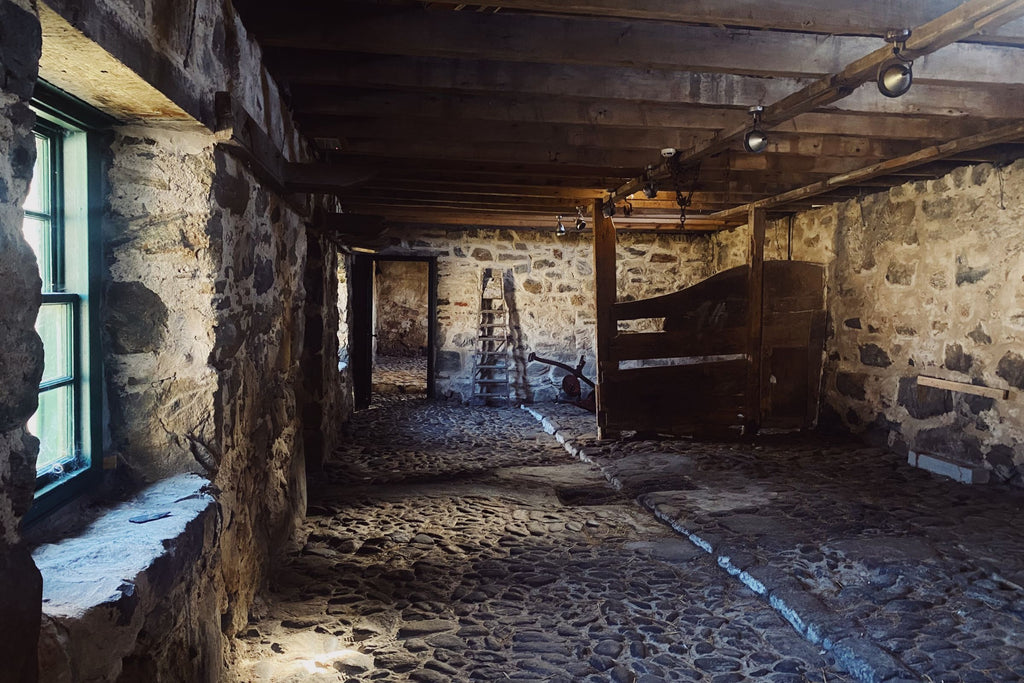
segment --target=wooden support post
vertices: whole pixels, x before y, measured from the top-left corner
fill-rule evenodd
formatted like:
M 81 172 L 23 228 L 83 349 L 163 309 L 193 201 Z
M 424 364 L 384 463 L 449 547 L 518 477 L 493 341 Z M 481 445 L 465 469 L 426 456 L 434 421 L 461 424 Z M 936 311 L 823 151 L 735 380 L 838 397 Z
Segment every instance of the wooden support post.
M 593 220 L 596 317 L 597 376 L 596 399 L 596 408 L 599 438 L 614 438 L 615 433 L 608 429 L 607 403 L 603 395 L 607 380 L 617 372 L 617 362 L 611 355 L 612 340 L 617 333 L 617 326 L 613 313 L 613 306 L 616 300 L 616 240 L 615 229 L 612 221 L 603 215 L 602 201 L 599 199 L 594 202 Z
M 764 250 L 766 219 L 764 210 L 752 208 L 749 213 L 748 223 L 750 229 L 749 268 L 747 289 L 748 297 L 748 344 L 747 348 L 748 366 L 745 398 L 744 433 L 747 437 L 757 433 L 761 423 L 762 413 L 763 314 L 764 302 Z

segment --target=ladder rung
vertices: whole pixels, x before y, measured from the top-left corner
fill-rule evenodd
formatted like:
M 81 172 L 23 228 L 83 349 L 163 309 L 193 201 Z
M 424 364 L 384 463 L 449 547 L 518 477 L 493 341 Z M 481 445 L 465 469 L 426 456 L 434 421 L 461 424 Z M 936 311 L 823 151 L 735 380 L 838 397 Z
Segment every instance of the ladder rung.
M 483 364 L 481 365 L 477 365 L 477 370 L 507 370 L 510 368 L 506 365 L 501 365 Z
M 508 380 L 506 379 L 501 380 L 495 379 L 475 379 L 474 382 L 481 385 L 508 385 Z
M 507 337 L 501 336 L 481 336 L 477 337 L 478 341 L 503 341 L 501 342 L 507 341 Z

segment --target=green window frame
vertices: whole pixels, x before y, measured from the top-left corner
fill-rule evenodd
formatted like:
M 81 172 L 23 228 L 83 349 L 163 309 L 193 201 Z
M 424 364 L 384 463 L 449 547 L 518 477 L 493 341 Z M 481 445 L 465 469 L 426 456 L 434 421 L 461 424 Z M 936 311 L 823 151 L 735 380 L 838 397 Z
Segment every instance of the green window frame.
M 34 129 L 37 157 L 24 212 L 23 231 L 36 256 L 42 281 L 42 301 L 35 326 L 44 346 L 44 366 L 37 412 L 29 419 L 28 430 L 41 441 L 36 470 L 36 497 L 28 519 L 34 519 L 94 485 L 102 465 L 101 406 L 100 386 L 102 373 L 98 330 L 99 272 L 102 250 L 99 234 L 102 188 L 98 130 L 108 127 L 111 119 L 50 85 L 39 82 L 31 104 L 38 118 Z

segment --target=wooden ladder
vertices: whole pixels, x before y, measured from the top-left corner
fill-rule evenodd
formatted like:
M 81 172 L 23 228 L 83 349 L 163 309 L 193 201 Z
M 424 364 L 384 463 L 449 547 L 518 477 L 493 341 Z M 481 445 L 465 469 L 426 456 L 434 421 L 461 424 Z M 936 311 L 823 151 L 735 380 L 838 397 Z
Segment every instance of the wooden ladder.
M 474 360 L 472 405 L 511 405 L 509 372 L 510 366 L 509 312 L 503 289 L 503 280 L 500 270 L 497 278 L 491 269 L 485 269 L 483 274 L 477 344 Z

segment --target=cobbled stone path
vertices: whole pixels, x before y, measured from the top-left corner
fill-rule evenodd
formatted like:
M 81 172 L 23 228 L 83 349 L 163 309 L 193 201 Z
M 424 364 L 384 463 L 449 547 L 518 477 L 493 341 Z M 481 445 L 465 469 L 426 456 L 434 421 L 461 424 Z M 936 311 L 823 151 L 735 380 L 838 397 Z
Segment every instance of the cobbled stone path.
M 427 380 L 427 357 L 377 356 L 372 372 L 372 392 L 376 395 L 391 395 L 395 394 L 414 395 L 420 398 L 426 398 Z
M 908 466 L 905 460 L 884 450 L 812 436 L 769 436 L 747 444 L 704 443 L 678 439 L 597 441 L 593 416 L 571 406 L 550 404 L 530 408 L 572 453 L 598 466 L 612 484 L 708 551 L 723 567 L 756 589 L 813 642 L 820 643 L 860 680 L 981 681 L 1024 681 L 1024 530 L 1021 526 L 1024 491 L 1000 485 L 965 486 Z
M 597 468 L 574 459 L 524 411 L 392 399 L 355 415 L 347 441 L 330 469 L 328 482 L 311 491 L 311 504 L 302 545 L 274 574 L 269 592 L 255 605 L 251 627 L 238 638 L 231 681 L 611 681 L 616 683 L 668 681 L 785 681 L 850 681 L 751 590 L 730 579 L 709 556 L 611 488 Z

